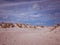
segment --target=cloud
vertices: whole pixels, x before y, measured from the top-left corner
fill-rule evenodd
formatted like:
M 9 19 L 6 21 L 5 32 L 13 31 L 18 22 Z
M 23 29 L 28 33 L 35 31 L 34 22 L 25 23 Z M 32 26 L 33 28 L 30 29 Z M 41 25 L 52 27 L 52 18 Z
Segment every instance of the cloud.
M 38 3 L 34 3 L 33 5 L 32 3 L 32 8 L 35 10 L 40 10 L 40 7 Z
M 40 25 L 49 24 L 49 22 L 52 23 L 56 22 L 54 21 L 59 22 L 60 20 L 59 21 L 60 17 L 60 1 L 54 0 L 55 1 L 49 0 L 42 0 L 44 1 L 40 0 L 42 1 L 34 1 L 28 2 L 30 1 L 26 2 L 9 2 L 9 1 L 6 3 L 0 3 L 0 19 L 2 19 L 4 21 L 3 19 L 5 19 L 5 21 L 19 22 L 29 23 L 34 24 L 38 24 L 36 25 L 40 24 L 38 25 L 42 24 Z
M 39 2 L 35 2 L 37 3 L 33 4 L 34 9 L 39 9 L 37 10 L 44 11 L 51 10 L 60 9 L 60 0 L 46 0 L 48 1 Z
M 18 6 L 24 5 L 23 6 L 27 4 L 32 6 L 32 9 L 37 10 L 41 10 L 42 11 L 55 9 L 60 9 L 60 1 L 58 0 L 53 0 L 55 1 L 51 0 L 44 0 L 36 1 L 32 1 L 28 2 L 30 1 L 26 2 L 23 2 L 24 1 L 22 0 L 21 0 L 22 2 L 19 1 L 19 0 L 18 1 L 20 2 L 9 2 L 0 4 L 0 8 L 5 7 Z M 27 8 L 27 7 L 26 6 L 26 8 Z
M 1 7 L 13 6 L 21 5 L 26 4 L 30 4 L 38 2 L 42 2 L 40 1 L 32 1 L 28 2 L 13 2 L 1 3 L 0 6 Z

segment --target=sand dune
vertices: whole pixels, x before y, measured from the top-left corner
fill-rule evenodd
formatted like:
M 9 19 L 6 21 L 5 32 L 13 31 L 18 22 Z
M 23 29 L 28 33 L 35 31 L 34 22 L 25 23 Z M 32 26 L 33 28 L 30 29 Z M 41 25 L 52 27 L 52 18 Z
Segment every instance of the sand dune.
M 34 26 L 27 24 L 20 24 L 6 23 L 0 23 L 0 45 L 60 45 L 60 24 L 58 24 L 55 26 L 50 26 L 52 27 L 48 26 L 50 27 L 44 26 Z

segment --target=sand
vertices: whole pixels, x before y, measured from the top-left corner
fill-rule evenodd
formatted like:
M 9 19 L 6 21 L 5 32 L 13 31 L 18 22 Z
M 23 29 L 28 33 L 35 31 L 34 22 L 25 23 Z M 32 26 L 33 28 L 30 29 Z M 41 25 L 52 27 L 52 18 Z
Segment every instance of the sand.
M 54 27 L 47 27 L 35 29 L 33 28 L 20 28 L 16 27 L 12 28 L 0 28 L 0 45 L 60 45 L 60 26 L 58 27 L 52 31 L 49 31 Z

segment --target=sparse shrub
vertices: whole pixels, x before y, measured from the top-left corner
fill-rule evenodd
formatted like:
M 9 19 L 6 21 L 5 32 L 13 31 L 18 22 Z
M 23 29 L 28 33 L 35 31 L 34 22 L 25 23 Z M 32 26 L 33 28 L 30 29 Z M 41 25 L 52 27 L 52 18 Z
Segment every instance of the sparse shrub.
M 43 28 L 44 28 L 44 26 L 40 26 Z
M 20 28 L 22 28 L 22 24 L 18 24 L 16 25 Z
M 0 27 L 3 28 L 10 28 L 11 27 L 12 28 L 16 26 L 12 23 L 0 23 Z
M 9 27 L 11 27 L 12 28 L 16 26 L 12 23 L 10 23 L 6 26 Z
M 60 24 L 57 24 L 57 26 L 60 26 Z

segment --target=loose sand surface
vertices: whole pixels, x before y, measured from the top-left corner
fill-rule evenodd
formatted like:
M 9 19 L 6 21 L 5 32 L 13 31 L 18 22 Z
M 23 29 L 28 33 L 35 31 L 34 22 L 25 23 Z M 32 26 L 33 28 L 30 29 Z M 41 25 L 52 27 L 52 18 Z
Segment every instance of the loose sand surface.
M 50 28 L 37 29 L 29 28 L 20 28 L 14 27 L 16 28 L 9 28 L 3 29 L 5 28 L 0 28 L 0 45 L 60 45 L 60 27 L 58 27 L 52 31 L 50 31 Z

